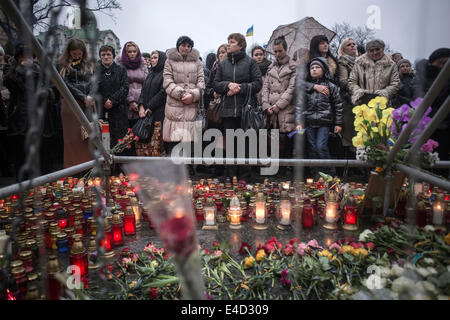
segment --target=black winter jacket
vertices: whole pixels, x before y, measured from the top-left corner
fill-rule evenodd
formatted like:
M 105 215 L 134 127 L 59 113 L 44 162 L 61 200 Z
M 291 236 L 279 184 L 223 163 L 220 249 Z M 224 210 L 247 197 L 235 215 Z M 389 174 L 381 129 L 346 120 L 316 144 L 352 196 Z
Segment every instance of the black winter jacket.
M 214 80 L 214 91 L 223 96 L 223 103 L 220 114 L 222 118 L 227 117 L 240 118 L 242 113 L 242 107 L 245 102 L 246 95 L 250 84 L 251 84 L 252 95 L 256 97 L 256 95 L 262 88 L 262 79 L 261 72 L 256 61 L 245 54 L 245 51 L 241 51 L 236 53 L 229 53 L 227 59 L 219 63 Z M 228 86 L 230 82 L 242 84 L 240 92 L 233 96 L 226 96 L 229 90 Z
M 157 121 L 162 123 L 164 120 L 164 109 L 166 102 L 167 93 L 163 87 L 163 71 L 166 60 L 166 56 L 164 52 L 158 51 L 159 56 L 157 66 L 150 68 L 150 71 L 145 81 L 144 81 L 140 97 L 138 101 L 138 105 L 143 105 L 145 109 L 150 109 L 152 113 L 153 117 L 153 121 Z
M 108 69 L 101 63 L 93 70 L 97 77 L 98 83 L 98 93 L 100 96 L 99 103 L 96 105 L 101 107 L 97 109 L 97 111 L 102 119 L 106 119 L 106 112 L 108 115 L 108 120 L 110 127 L 111 148 L 116 145 L 118 139 L 122 139 L 127 134 L 128 122 L 127 106 L 126 99 L 128 94 L 129 86 L 127 72 L 125 68 L 119 65 L 114 62 Z M 104 104 L 108 99 L 112 102 L 112 108 L 108 110 L 103 108 Z
M 92 72 L 85 72 L 81 70 L 79 66 L 70 67 L 70 73 L 66 73 L 63 79 L 74 97 L 78 101 L 84 103 L 87 96 L 91 90 L 91 82 Z
M 34 62 L 30 69 L 30 73 L 26 75 L 26 68 L 14 60 L 12 65 L 4 79 L 4 85 L 10 92 L 10 99 L 8 109 L 8 135 L 12 136 L 19 135 L 25 136 L 29 128 L 28 111 L 27 91 L 31 91 L 35 94 L 38 83 L 41 70 L 39 63 Z M 53 88 L 47 88 L 45 97 L 47 106 L 45 106 L 46 110 L 44 117 L 44 122 L 42 126 L 42 133 L 43 137 L 50 137 L 56 134 L 56 110 L 54 105 L 55 101 L 55 96 Z M 34 87 L 30 87 L 30 82 L 26 81 L 27 76 L 33 77 L 34 83 Z M 38 105 L 43 102 L 37 101 Z
M 339 89 L 331 80 L 331 78 L 325 59 L 320 57 L 311 60 L 320 59 L 326 68 L 324 75 L 321 79 L 312 79 L 308 76 L 306 79 L 298 76 L 296 80 L 301 82 L 296 86 L 298 87 L 303 86 L 305 91 L 302 97 L 298 98 L 295 106 L 296 116 L 296 123 L 308 127 L 314 127 L 343 125 L 343 105 Z M 327 96 L 314 90 L 313 86 L 317 84 L 320 85 L 328 86 L 330 91 L 330 96 Z
M 413 73 L 412 73 L 405 75 L 401 74 L 399 75 L 400 79 L 400 88 L 393 101 L 393 106 L 397 108 L 404 104 L 406 104 L 414 100 L 414 77 L 415 77 Z

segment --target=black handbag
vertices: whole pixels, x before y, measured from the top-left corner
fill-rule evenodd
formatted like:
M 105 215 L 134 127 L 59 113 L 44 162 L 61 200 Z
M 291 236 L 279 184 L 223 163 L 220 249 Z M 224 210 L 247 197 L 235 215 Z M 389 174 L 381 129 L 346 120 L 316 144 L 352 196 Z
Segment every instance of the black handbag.
M 132 130 L 135 136 L 139 137 L 139 142 L 141 142 L 145 143 L 149 142 L 153 134 L 153 130 L 154 126 L 153 121 L 153 116 L 147 116 L 143 118 L 139 118 L 133 127 Z
M 264 114 L 261 107 L 257 105 L 256 98 L 252 95 L 251 84 L 248 84 L 248 89 L 246 97 L 245 102 L 242 108 L 241 124 L 241 128 L 244 130 L 254 129 L 255 130 L 260 130 L 265 128 L 265 123 Z

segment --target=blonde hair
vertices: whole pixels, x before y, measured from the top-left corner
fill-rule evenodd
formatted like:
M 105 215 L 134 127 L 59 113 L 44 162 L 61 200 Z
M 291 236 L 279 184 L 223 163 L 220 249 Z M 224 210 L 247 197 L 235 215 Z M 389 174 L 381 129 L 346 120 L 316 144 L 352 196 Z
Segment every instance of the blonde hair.
M 338 59 L 342 57 L 345 53 L 344 54 L 344 49 L 348 44 L 351 41 L 355 42 L 355 46 L 356 44 L 356 42 L 354 38 L 353 37 L 349 37 L 349 38 L 344 39 L 339 49 Z M 358 56 L 358 52 L 357 50 L 356 56 Z
M 129 47 L 133 47 L 134 46 L 138 52 L 140 52 L 140 48 L 139 47 L 135 42 L 131 41 L 130 41 L 126 43 L 126 49 L 125 49 L 127 53 Z
M 157 54 L 159 58 L 159 52 L 156 50 L 155 50 L 151 52 L 151 57 L 153 54 Z

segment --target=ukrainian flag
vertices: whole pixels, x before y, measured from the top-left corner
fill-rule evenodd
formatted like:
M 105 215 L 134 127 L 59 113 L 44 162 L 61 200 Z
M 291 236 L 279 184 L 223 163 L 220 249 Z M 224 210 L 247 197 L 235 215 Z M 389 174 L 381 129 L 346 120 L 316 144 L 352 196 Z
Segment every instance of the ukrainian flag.
M 253 25 L 247 30 L 246 37 L 253 36 Z

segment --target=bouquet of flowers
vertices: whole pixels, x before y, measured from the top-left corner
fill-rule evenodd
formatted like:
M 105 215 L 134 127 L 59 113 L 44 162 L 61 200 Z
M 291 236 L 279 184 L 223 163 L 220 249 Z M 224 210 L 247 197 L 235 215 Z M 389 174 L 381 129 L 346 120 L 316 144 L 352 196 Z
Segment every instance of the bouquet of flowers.
M 393 121 L 392 114 L 394 110 L 393 108 L 387 108 L 387 99 L 384 97 L 376 97 L 367 104 L 357 106 L 353 108 L 353 112 L 355 115 L 355 120 L 354 124 L 357 135 L 352 139 L 353 144 L 357 149 L 357 159 L 371 162 L 378 167 L 382 166 L 393 143 L 391 136 L 391 129 Z
M 125 135 L 123 139 L 118 139 L 118 143 L 110 150 L 111 154 L 118 154 L 122 152 L 126 149 L 130 149 L 133 142 L 139 142 L 139 137 L 135 136 L 132 130 L 133 129 L 128 128 L 127 134 Z

